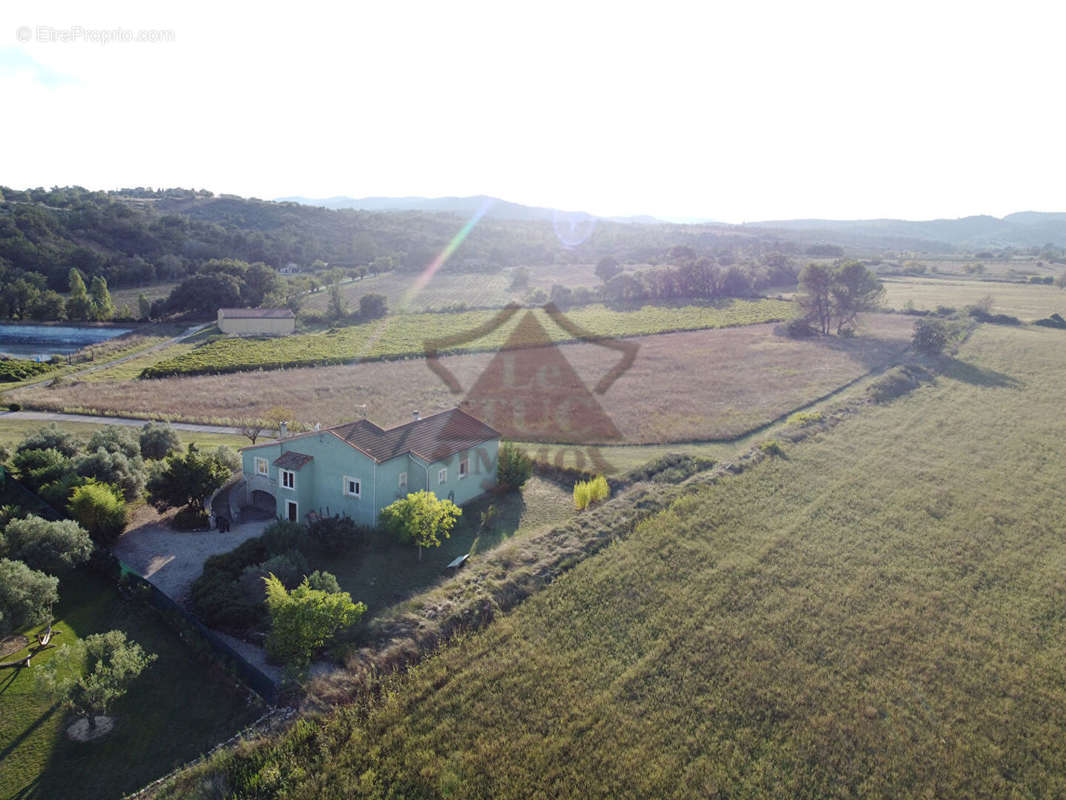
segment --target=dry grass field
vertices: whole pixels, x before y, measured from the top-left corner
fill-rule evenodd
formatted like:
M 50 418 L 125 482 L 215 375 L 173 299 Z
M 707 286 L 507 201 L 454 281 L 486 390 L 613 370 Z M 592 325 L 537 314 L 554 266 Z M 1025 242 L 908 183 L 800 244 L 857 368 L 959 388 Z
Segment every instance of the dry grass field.
M 992 312 L 1011 315 L 1027 322 L 1046 317 L 1053 313 L 1066 313 L 1066 292 L 1056 286 L 984 281 L 971 279 L 915 278 L 885 278 L 883 282 L 886 290 L 885 305 L 895 309 L 903 309 L 909 300 L 915 308 L 930 310 L 940 305 L 962 308 L 979 302 L 987 296 L 993 297 Z
M 631 338 L 639 346 L 634 364 L 605 393 L 594 397 L 627 443 L 652 443 L 733 437 L 810 402 L 894 358 L 909 341 L 914 319 L 900 315 L 867 315 L 857 338 L 798 341 L 776 335 L 772 324 Z M 90 409 L 98 413 L 130 413 L 207 421 L 231 421 L 259 417 L 276 405 L 291 408 L 300 422 L 331 425 L 359 417 L 363 403 L 368 417 L 385 426 L 406 422 L 415 408 L 425 414 L 457 404 L 466 394 L 452 394 L 421 358 L 412 360 L 210 376 L 176 377 L 148 381 L 98 380 L 19 392 L 13 397 L 27 405 L 55 410 Z M 552 369 L 553 354 L 561 352 L 577 374 L 579 383 L 564 387 L 580 399 L 619 361 L 619 353 L 589 343 L 507 352 L 521 373 Z M 467 393 L 497 355 L 488 353 L 446 357 L 440 360 Z M 490 420 L 516 439 L 556 439 L 555 435 L 529 436 L 536 431 L 507 416 L 513 409 L 504 407 Z M 556 388 L 566 377 L 551 373 Z M 579 426 L 575 439 L 588 442 Z
M 417 797 L 580 797 L 1025 798 L 1066 796 L 1066 546 L 1062 534 L 1066 461 L 1057 443 L 1066 433 L 1060 399 L 1066 390 L 1060 331 L 981 326 L 934 383 L 884 406 L 869 406 L 848 421 L 737 476 L 695 490 L 621 541 L 581 563 L 482 632 L 464 638 L 390 683 L 379 699 L 307 720 L 261 747 L 246 746 L 218 757 L 162 792 L 164 797 L 210 797 L 222 785 L 227 795 L 268 798 Z

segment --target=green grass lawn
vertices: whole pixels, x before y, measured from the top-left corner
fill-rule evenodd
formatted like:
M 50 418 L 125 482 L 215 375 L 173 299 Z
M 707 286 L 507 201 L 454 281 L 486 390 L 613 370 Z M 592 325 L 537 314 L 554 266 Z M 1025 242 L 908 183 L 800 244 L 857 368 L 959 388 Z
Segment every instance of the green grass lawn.
M 61 601 L 56 611 L 59 646 L 94 633 L 118 629 L 160 657 L 138 679 L 126 697 L 117 702 L 110 713 L 118 719 L 115 731 L 103 740 L 78 744 L 67 739 L 64 732 L 71 717 L 37 689 L 34 674 L 56 651 L 51 649 L 35 657 L 30 669 L 0 671 L 0 798 L 80 799 L 121 797 L 207 750 L 259 716 L 261 708 L 207 665 L 193 658 L 187 646 L 149 610 L 123 601 L 113 586 L 94 575 L 78 573 L 60 584 Z M 14 660 L 16 653 L 1 660 Z
M 1066 795 L 1066 543 L 1066 480 L 1063 333 L 982 325 L 933 384 L 861 414 L 734 477 L 695 490 L 617 544 L 588 559 L 481 632 L 463 639 L 392 682 L 381 700 L 309 721 L 264 748 L 214 760 L 235 795 L 296 798 L 359 797 L 1060 797 Z M 196 797 L 201 775 L 192 775 L 167 796 Z
M 406 544 L 393 543 L 383 536 L 343 557 L 313 560 L 312 568 L 328 570 L 336 575 L 343 590 L 350 592 L 354 600 L 366 603 L 368 609 L 365 620 L 429 587 L 451 574 L 446 565 L 460 554 L 486 552 L 507 540 L 527 535 L 567 519 L 573 512 L 570 489 L 534 476 L 523 488 L 522 492 L 484 498 L 467 505 L 451 536 L 438 548 L 424 549 L 420 561 L 416 548 Z M 496 508 L 495 521 L 483 528 L 480 523 L 481 515 L 490 505 Z

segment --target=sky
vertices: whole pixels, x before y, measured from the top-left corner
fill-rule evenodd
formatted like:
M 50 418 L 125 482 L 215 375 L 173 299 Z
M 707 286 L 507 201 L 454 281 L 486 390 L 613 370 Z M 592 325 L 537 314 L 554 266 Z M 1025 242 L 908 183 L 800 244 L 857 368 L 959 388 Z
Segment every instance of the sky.
M 0 184 L 18 188 L 74 184 L 96 189 L 182 186 L 268 199 L 283 196 L 455 196 L 489 194 L 517 202 L 602 214 L 746 221 L 793 218 L 931 218 L 1066 209 L 1062 42 L 1066 11 L 1053 3 L 853 2 L 493 2 L 211 3 L 29 2 L 6 0 L 0 7 L 0 98 L 4 98 Z

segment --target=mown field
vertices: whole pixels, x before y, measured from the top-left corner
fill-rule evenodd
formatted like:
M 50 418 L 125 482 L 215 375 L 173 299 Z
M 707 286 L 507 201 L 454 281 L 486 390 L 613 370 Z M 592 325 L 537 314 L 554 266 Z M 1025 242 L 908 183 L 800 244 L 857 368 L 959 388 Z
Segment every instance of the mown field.
M 511 338 L 520 321 L 530 312 L 538 319 L 552 341 L 572 341 L 576 336 L 552 322 L 542 309 L 511 314 L 505 322 L 499 322 L 501 311 L 477 311 L 443 314 L 398 314 L 375 322 L 273 339 L 227 338 L 208 341 L 192 351 L 156 362 L 144 370 L 143 377 L 154 378 L 185 374 L 220 374 L 250 370 L 348 363 L 356 360 L 422 356 L 433 341 L 456 337 L 457 341 L 436 345 L 441 353 L 485 350 L 521 346 L 525 342 Z M 741 326 L 787 318 L 793 309 L 789 302 L 766 300 L 727 300 L 710 305 L 648 306 L 633 311 L 615 311 L 602 306 L 588 306 L 566 313 L 569 321 L 595 336 L 634 336 L 673 331 Z
M 775 334 L 773 324 L 666 334 L 631 339 L 639 347 L 633 365 L 603 394 L 594 398 L 627 443 L 652 443 L 733 437 L 804 405 L 896 357 L 910 340 L 913 317 L 871 314 L 863 318 L 859 337 L 794 340 Z M 165 378 L 149 381 L 101 381 L 67 384 L 14 394 L 19 401 L 55 410 L 88 408 L 100 413 L 131 413 L 233 423 L 236 419 L 262 417 L 272 406 L 286 406 L 301 423 L 331 425 L 358 418 L 365 403 L 367 417 L 386 427 L 408 421 L 413 410 L 428 414 L 468 399 L 478 379 L 496 358 L 494 353 L 442 357 L 441 362 L 456 378 L 464 391 L 455 395 L 420 359 L 225 375 Z M 551 375 L 552 388 L 540 387 L 532 394 L 547 398 L 548 416 L 557 422 L 556 431 L 569 427 L 567 397 L 583 398 L 619 362 L 620 354 L 591 343 L 515 351 L 512 355 L 520 373 Z M 512 438 L 528 441 L 536 431 L 533 422 L 524 423 L 511 405 L 474 403 L 472 410 Z M 571 386 L 552 371 L 557 351 L 572 365 L 580 383 Z M 531 394 L 517 389 L 509 394 L 526 403 Z M 578 426 L 571 441 L 590 441 Z
M 521 301 L 528 289 L 541 288 L 547 291 L 554 284 L 570 287 L 597 287 L 603 282 L 595 273 L 595 264 L 560 264 L 509 268 L 493 274 L 453 272 L 446 268 L 437 273 L 426 286 L 416 292 L 411 290 L 419 274 L 391 272 L 341 284 L 342 293 L 349 308 L 355 308 L 361 296 L 371 293 L 385 294 L 390 310 L 416 312 L 446 309 L 461 305 L 473 308 L 501 307 L 513 301 Z M 307 296 L 302 307 L 309 310 L 326 311 L 329 301 L 328 292 L 323 289 Z M 526 269 L 529 274 L 528 288 L 511 289 L 513 277 L 517 269 Z M 626 265 L 625 270 L 632 271 L 648 268 L 644 265 Z
M 962 279 L 955 280 L 936 278 L 885 278 L 883 282 L 886 290 L 885 305 L 901 311 L 909 301 L 918 309 L 932 310 L 940 305 L 960 308 L 978 303 L 987 296 L 992 296 L 992 312 L 1015 316 L 1027 322 L 1047 317 L 1052 313 L 1066 313 L 1066 292 L 1053 285 L 1036 285 Z
M 1061 521 L 1066 517 L 1063 396 L 1066 382 L 1060 331 L 981 326 L 936 382 L 884 406 L 870 407 L 833 429 L 741 474 L 695 491 L 495 622 L 393 681 L 381 700 L 307 721 L 268 747 L 213 760 L 214 783 L 195 772 L 163 795 L 167 797 L 207 797 L 220 786 L 233 796 L 304 798 L 397 797 L 801 797 L 1059 797 L 1066 792 L 1066 550 Z
M 35 672 L 56 653 L 51 649 L 34 658 L 29 669 L 0 671 L 0 798 L 82 800 L 119 798 L 205 751 L 254 720 L 263 710 L 208 666 L 196 660 L 185 643 L 149 611 L 121 600 L 114 586 L 91 574 L 78 574 L 60 584 L 61 601 L 56 610 L 56 629 L 63 631 L 54 641 L 60 646 L 97 632 L 119 629 L 159 657 L 131 687 L 128 695 L 114 704 L 112 715 L 118 718 L 114 732 L 98 742 L 78 743 L 68 740 L 64 731 L 72 719 L 36 687 Z M 17 659 L 17 653 L 0 660 Z

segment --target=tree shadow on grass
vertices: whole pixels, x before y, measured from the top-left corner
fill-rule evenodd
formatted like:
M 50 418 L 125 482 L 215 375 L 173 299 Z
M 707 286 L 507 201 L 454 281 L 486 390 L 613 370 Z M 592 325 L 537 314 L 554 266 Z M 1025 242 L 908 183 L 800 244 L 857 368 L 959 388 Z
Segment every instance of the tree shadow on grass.
M 0 750 L 0 762 L 17 749 L 22 742 L 29 737 L 59 709 L 59 704 L 54 704 L 4 748 Z
M 1007 374 L 967 363 L 953 357 L 948 356 L 941 359 L 941 370 L 944 377 L 983 387 L 1020 389 L 1025 387 L 1024 382 Z

